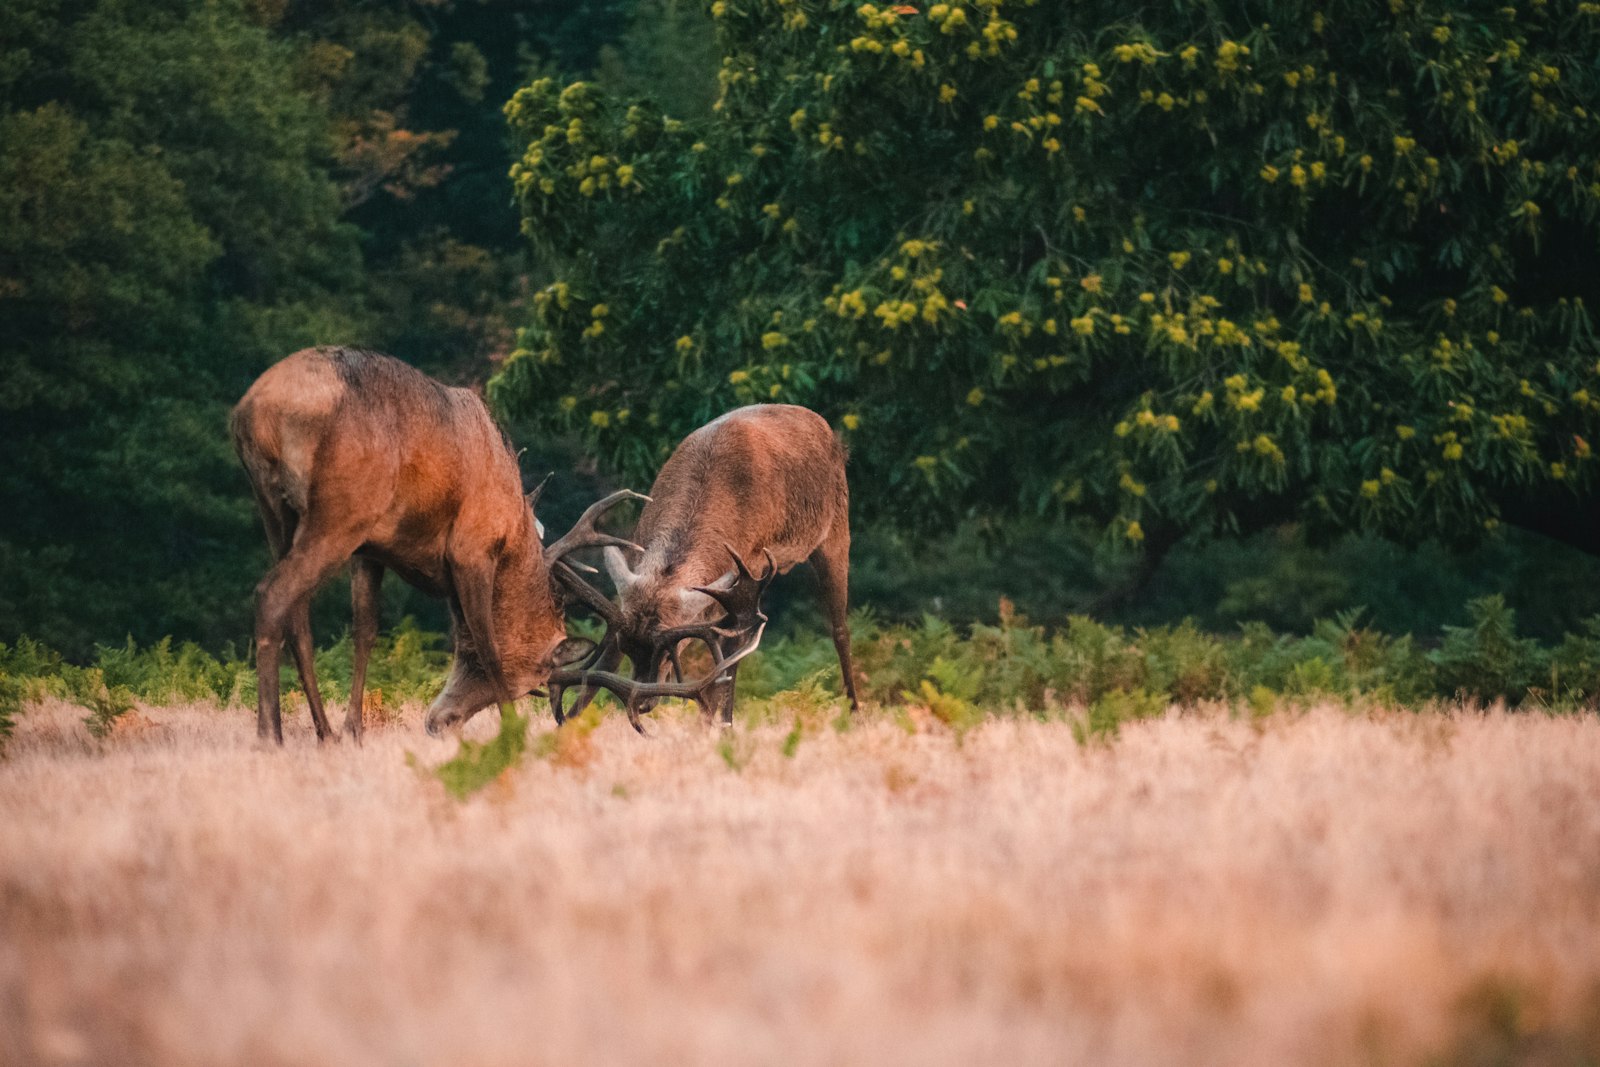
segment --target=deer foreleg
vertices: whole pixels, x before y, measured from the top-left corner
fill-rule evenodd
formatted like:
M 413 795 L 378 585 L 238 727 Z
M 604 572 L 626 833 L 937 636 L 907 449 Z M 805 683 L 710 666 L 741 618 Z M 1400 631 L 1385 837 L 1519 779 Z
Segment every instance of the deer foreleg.
M 498 651 L 493 609 L 495 567 L 492 560 L 483 564 L 452 568 L 454 591 L 460 610 L 460 616 L 477 661 L 492 689 L 494 702 L 501 704 L 509 703 L 514 698 L 505 679 Z
M 833 642 L 840 662 L 843 687 L 853 713 L 859 706 L 853 673 L 847 602 L 850 535 L 847 527 L 840 527 L 831 534 L 809 559 L 819 584 Z

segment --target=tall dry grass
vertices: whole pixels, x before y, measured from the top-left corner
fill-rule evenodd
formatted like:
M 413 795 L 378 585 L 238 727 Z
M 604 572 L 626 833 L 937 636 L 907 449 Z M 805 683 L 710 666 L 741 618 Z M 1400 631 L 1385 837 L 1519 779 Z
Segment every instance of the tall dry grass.
M 83 734 L 77 709 L 49 705 L 27 715 L 0 770 L 0 1063 L 19 1064 L 1099 1063 L 1103 1064 L 1592 1063 L 1600 1046 L 1600 719 L 1495 713 L 1350 715 L 1330 707 L 1242 723 L 1217 710 L 1126 725 L 1115 744 L 1079 747 L 1063 723 L 988 721 L 957 742 L 935 722 L 910 733 L 882 715 L 840 734 L 818 721 L 786 759 L 787 724 L 739 731 L 728 744 L 684 716 L 661 721 L 648 742 L 610 720 L 582 744 L 526 764 L 463 804 L 422 771 L 454 750 L 421 734 L 416 708 L 364 746 L 316 749 L 301 715 L 284 752 L 258 751 L 247 715 L 201 707 L 147 709 L 102 746 Z

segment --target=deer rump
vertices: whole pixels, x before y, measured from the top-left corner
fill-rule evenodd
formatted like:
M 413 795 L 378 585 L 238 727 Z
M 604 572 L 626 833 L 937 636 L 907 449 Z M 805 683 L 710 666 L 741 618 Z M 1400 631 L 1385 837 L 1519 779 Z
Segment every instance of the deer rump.
M 633 725 L 642 732 L 638 716 L 664 697 L 695 698 L 709 721 L 719 709 L 723 725 L 731 724 L 737 663 L 756 648 L 766 623 L 759 599 L 774 576 L 809 561 L 816 573 L 851 708 L 857 708 L 847 621 L 849 530 L 845 450 L 824 418 L 806 408 L 790 405 L 756 405 L 733 410 L 686 436 L 658 473 L 634 532 L 635 548 L 607 547 L 605 563 L 619 595 L 615 605 L 590 587 L 585 599 L 607 623 L 606 636 L 581 670 L 557 672 L 551 679 L 552 708 L 558 723 L 568 715 L 562 705 L 565 688 L 582 687 L 571 714 L 577 714 L 603 688 L 622 700 Z M 684 643 L 699 640 L 709 646 L 713 668 L 696 681 L 684 682 L 679 655 Z M 632 679 L 614 673 L 625 655 L 633 665 Z M 670 668 L 678 681 L 661 681 Z
M 595 521 L 610 505 L 636 495 L 623 490 L 591 506 L 571 532 L 546 550 L 510 445 L 475 392 L 443 385 L 391 356 L 348 348 L 317 348 L 294 353 L 264 372 L 232 411 L 231 432 L 261 515 L 274 564 L 257 587 L 255 629 L 258 681 L 258 734 L 281 744 L 278 667 L 282 644 L 290 644 L 319 740 L 331 735 L 314 675 L 309 610 L 313 593 L 349 561 L 352 569 L 353 661 L 351 704 L 343 730 L 359 740 L 366 664 L 376 635 L 379 586 L 387 569 L 428 594 L 447 598 L 452 616 L 453 660 L 447 684 L 426 715 L 429 733 L 460 725 L 482 708 L 534 691 L 554 669 L 588 654 L 590 643 L 567 638 L 562 597 L 550 574 L 566 553 L 587 545 L 631 545 L 596 530 Z

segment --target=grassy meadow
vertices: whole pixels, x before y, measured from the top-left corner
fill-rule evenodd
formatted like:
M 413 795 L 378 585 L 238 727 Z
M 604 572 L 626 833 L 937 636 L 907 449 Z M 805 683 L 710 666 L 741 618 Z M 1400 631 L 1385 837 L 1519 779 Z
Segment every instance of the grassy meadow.
M 136 705 L 94 737 L 79 706 L 44 695 L 19 716 L 0 770 L 0 1062 L 22 1064 L 498 1064 L 639 1063 L 1593 1064 L 1600 1055 L 1600 717 L 1435 705 L 1422 712 L 1322 699 L 1262 709 L 1228 701 L 1164 707 L 1106 732 L 1086 731 L 1087 709 L 953 721 L 923 700 L 871 706 L 852 722 L 826 699 L 755 699 L 732 732 L 704 728 L 689 708 L 661 708 L 646 740 L 613 715 L 559 731 L 534 707 L 527 755 L 462 802 L 431 771 L 457 754 L 458 742 L 427 738 L 414 699 L 373 717 L 366 745 L 316 746 L 303 709 L 288 719 L 283 752 L 258 747 L 249 710 L 212 699 Z M 466 731 L 481 742 L 498 728 L 491 712 Z

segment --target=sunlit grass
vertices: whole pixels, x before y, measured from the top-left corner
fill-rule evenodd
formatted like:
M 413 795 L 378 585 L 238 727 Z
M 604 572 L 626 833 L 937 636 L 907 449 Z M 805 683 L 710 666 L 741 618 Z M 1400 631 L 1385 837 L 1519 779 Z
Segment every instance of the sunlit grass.
M 1325 702 L 1107 708 L 1118 728 L 1095 731 L 1090 706 L 962 720 L 914 699 L 847 716 L 823 685 L 746 701 L 733 731 L 702 727 L 692 707 L 661 707 L 640 739 L 618 715 L 590 715 L 561 731 L 533 705 L 526 750 L 462 802 L 431 771 L 458 755 L 458 742 L 426 737 L 415 701 L 371 728 L 365 746 L 315 744 L 303 711 L 290 720 L 285 750 L 259 748 L 250 711 L 207 703 L 136 707 L 96 741 L 76 707 L 49 698 L 21 715 L 0 778 L 0 1062 L 197 1064 L 785 1062 L 1314 1064 L 1456 1062 L 1593 1062 L 1600 1033 L 1600 720 L 1593 715 L 1358 708 Z M 476 744 L 499 733 L 493 710 L 469 725 Z

